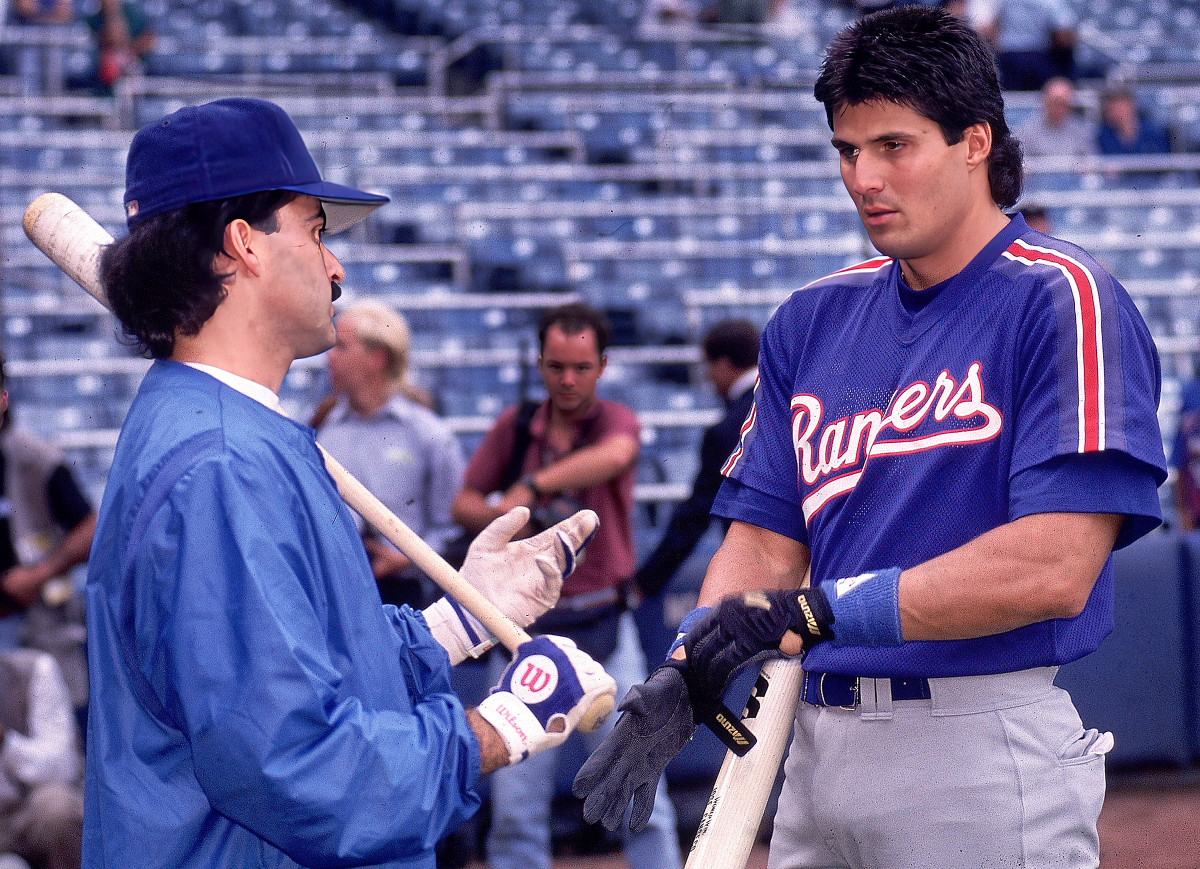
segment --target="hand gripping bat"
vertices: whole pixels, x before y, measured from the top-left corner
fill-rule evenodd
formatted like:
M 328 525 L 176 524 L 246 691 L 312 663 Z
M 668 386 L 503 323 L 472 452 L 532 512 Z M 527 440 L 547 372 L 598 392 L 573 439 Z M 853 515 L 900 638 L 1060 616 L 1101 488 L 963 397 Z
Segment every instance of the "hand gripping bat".
M 790 736 L 803 681 L 801 657 L 771 659 L 764 663 L 753 687 L 740 723 L 751 740 L 753 750 L 737 750 L 731 746 L 718 773 L 709 801 L 703 814 L 684 869 L 743 869 L 750 854 Z M 812 580 L 807 570 L 800 584 L 805 588 Z
M 789 739 L 803 678 L 802 664 L 798 658 L 768 660 L 762 667 L 748 701 L 741 725 L 757 738 L 753 749 L 741 755 L 729 750 L 719 771 L 709 800 L 700 822 L 685 869 L 743 869 L 750 854 Z
M 451 595 L 476 618 L 511 652 L 531 637 L 497 608 L 397 517 L 324 449 L 320 448 L 327 468 L 345 502 L 399 549 L 418 567 L 430 576 L 444 592 Z M 78 205 L 60 193 L 49 192 L 38 196 L 26 209 L 23 220 L 25 233 L 56 265 L 106 308 L 110 308 L 99 278 L 99 259 L 102 247 L 113 242 L 112 236 Z M 593 730 L 611 711 L 614 702 L 607 695 L 594 702 L 578 725 L 581 730 Z

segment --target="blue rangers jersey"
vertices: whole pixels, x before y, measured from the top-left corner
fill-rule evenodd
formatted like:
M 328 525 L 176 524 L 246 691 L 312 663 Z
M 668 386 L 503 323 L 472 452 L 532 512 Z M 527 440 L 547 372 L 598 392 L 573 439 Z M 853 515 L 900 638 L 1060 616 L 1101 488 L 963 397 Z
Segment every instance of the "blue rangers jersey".
M 1161 381 L 1157 354 L 1148 329 L 1121 285 L 1081 249 L 1030 229 L 1018 215 L 959 275 L 917 294 L 903 283 L 898 262 L 882 257 L 839 271 L 791 295 L 764 329 L 755 403 L 728 463 L 713 513 L 776 531 L 810 546 L 813 584 L 874 569 L 916 566 L 1020 516 L 1045 512 L 1111 512 L 1126 516 L 1117 546 L 1127 545 L 1162 521 L 1156 490 L 1167 474 L 1156 412 Z M 1082 614 L 973 640 L 907 643 L 892 649 L 818 644 L 805 659 L 808 670 L 866 676 L 971 676 L 1067 662 L 1091 652 L 1112 628 L 1112 569 L 1110 557 Z

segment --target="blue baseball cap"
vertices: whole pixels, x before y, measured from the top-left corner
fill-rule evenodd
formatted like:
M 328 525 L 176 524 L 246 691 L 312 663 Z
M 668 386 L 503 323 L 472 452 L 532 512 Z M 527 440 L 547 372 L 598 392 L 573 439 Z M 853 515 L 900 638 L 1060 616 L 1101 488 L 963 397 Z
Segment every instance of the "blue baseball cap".
M 375 209 L 389 201 L 388 197 L 324 181 L 292 119 L 278 106 L 264 99 L 228 98 L 197 106 L 188 106 L 142 128 L 134 135 L 127 158 L 125 207 L 130 230 L 150 217 L 198 202 L 221 200 L 257 192 L 284 190 L 315 196 L 322 202 L 326 215 L 326 232 L 337 233 L 355 224 Z

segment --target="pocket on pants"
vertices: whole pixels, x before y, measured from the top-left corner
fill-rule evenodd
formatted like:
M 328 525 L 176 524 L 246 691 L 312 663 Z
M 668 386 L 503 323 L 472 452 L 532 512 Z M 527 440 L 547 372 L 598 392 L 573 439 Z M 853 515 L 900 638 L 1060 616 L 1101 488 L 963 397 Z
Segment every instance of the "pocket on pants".
M 1105 755 L 1113 748 L 1114 740 L 1111 733 L 1098 731 L 1094 729 L 1081 730 L 1076 736 L 1067 742 L 1059 749 L 1058 754 L 1061 763 L 1065 766 L 1085 765 L 1095 763 L 1101 763 Z
M 1032 866 L 1064 865 L 1082 869 L 1099 865 L 1099 846 L 1096 825 L 1103 802 L 1105 787 L 1104 755 L 1112 745 L 1110 734 L 1085 728 L 1067 694 L 1057 688 L 1050 696 L 1034 704 L 1001 712 L 1009 749 L 1020 784 L 1023 820 L 1022 827 L 1023 850 Z

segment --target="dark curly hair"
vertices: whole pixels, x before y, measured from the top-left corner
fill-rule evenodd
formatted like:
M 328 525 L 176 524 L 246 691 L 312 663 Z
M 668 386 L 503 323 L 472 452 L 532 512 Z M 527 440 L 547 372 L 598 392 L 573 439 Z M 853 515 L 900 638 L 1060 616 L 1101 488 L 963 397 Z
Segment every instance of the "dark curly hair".
M 232 274 L 217 272 L 216 257 L 224 252 L 223 239 L 227 224 L 239 218 L 265 233 L 278 231 L 277 211 L 299 195 L 293 192 L 277 190 L 250 194 L 230 199 L 197 203 L 157 215 L 136 226 L 126 237 L 106 247 L 100 256 L 101 281 L 112 309 L 126 334 L 144 355 L 168 359 L 173 353 L 177 334 L 196 336 L 226 296 L 224 281 Z
M 992 197 L 999 206 L 1009 208 L 1019 199 L 1023 182 L 1022 151 L 1007 123 L 994 55 L 986 40 L 962 20 L 933 7 L 914 5 L 895 7 L 865 16 L 841 31 L 829 45 L 813 94 L 824 106 L 831 129 L 836 114 L 846 107 L 880 100 L 908 107 L 938 124 L 948 145 L 960 142 L 967 127 L 985 121 L 992 129 L 992 148 L 987 165 Z

